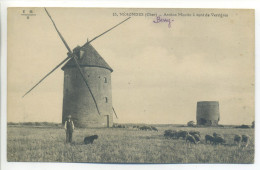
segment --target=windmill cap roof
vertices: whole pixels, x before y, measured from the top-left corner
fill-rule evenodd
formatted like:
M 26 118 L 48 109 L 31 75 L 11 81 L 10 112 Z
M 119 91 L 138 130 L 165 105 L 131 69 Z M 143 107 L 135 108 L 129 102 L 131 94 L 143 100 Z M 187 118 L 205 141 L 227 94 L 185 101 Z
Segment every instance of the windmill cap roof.
M 87 44 L 87 45 L 80 47 L 79 50 L 82 51 L 77 54 L 79 56 L 80 54 L 80 57 L 78 57 L 78 61 L 80 66 L 85 67 L 98 67 L 107 69 L 113 72 L 113 70 L 107 63 L 100 55 L 91 44 Z M 62 70 L 73 67 L 76 67 L 75 61 L 72 59 L 70 59 L 62 68 Z

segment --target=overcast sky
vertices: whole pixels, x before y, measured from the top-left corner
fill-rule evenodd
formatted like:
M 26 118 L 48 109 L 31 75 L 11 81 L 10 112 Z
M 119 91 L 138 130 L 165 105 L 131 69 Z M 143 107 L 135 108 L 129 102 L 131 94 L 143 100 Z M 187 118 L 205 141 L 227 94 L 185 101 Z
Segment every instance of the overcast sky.
M 196 107 L 197 101 L 220 101 L 220 124 L 251 124 L 254 118 L 254 10 L 228 10 L 172 9 L 98 9 L 76 8 L 47 8 L 66 41 L 72 49 L 78 45 L 83 45 L 86 41 L 101 33 L 127 18 L 127 16 L 120 16 L 119 12 L 157 13 L 157 15 L 187 13 L 191 14 L 192 16 L 160 16 L 163 18 L 172 20 L 170 29 L 167 23 L 154 23 L 156 17 L 135 16 L 109 33 L 91 43 L 94 47 L 113 69 L 112 78 L 112 91 L 113 105 L 119 117 L 115 122 L 126 123 L 186 123 L 191 120 L 196 120 Z M 43 8 L 8 8 L 8 121 L 16 122 L 29 121 L 40 121 L 61 122 L 62 114 L 63 86 L 63 71 L 58 69 L 27 96 L 22 98 L 23 94 L 66 57 L 67 50 L 60 39 Z M 36 15 L 28 19 L 22 15 L 24 9 L 27 14 L 31 9 Z M 213 17 L 211 13 L 218 14 L 227 14 L 228 17 Z M 209 17 L 201 17 L 193 16 L 193 15 L 209 13 Z M 112 16 L 116 11 L 119 16 Z

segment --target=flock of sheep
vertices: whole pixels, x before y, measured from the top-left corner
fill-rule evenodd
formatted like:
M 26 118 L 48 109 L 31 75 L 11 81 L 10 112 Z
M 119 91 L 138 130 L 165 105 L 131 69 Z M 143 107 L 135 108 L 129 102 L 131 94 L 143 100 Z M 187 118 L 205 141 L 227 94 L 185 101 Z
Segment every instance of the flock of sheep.
M 199 131 L 195 131 L 175 130 L 165 130 L 164 133 L 164 137 L 168 139 L 180 139 L 180 138 L 186 141 L 187 142 L 196 144 L 202 141 L 201 135 Z M 214 144 L 226 144 L 226 141 L 223 136 L 214 132 L 213 135 L 207 134 L 205 136 L 205 143 Z M 247 147 L 250 137 L 247 135 L 235 135 L 234 138 L 234 142 L 235 144 L 240 146 L 241 143 L 243 147 L 244 146 Z M 135 126 L 131 126 L 132 129 L 134 129 L 146 131 L 157 131 L 158 133 L 158 129 L 156 127 L 152 126 L 144 125 L 139 126 L 137 125 L 133 125 Z M 131 128 L 128 126 L 118 124 L 114 124 L 113 128 Z
M 188 131 L 178 130 L 180 131 L 172 130 L 165 130 L 164 132 L 164 136 L 169 139 L 177 139 L 181 138 L 186 140 L 186 142 L 188 142 L 196 144 L 200 142 L 201 142 L 201 136 L 199 131 Z M 223 136 L 214 132 L 213 135 L 206 134 L 205 137 L 205 143 L 215 144 L 225 144 L 226 142 L 226 141 Z M 243 145 L 243 146 L 247 147 L 250 137 L 247 135 L 235 135 L 234 138 L 235 145 L 236 144 L 240 146 L 241 142 Z
M 130 128 L 139 130 L 148 131 L 158 131 L 158 129 L 156 127 L 152 126 L 144 125 L 140 126 L 136 125 L 132 126 L 127 126 L 119 124 L 115 124 L 114 123 L 113 128 Z
M 150 131 L 157 131 L 158 133 L 158 129 L 156 127 L 152 126 L 149 126 L 146 125 L 142 126 L 133 126 L 133 128 L 135 128 L 139 130 Z

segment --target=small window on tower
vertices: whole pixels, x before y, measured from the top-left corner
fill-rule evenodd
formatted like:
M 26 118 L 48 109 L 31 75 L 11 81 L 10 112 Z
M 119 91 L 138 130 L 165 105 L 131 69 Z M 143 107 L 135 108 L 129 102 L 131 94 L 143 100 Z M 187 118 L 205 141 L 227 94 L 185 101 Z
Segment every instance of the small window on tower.
M 86 51 L 80 50 L 79 57 L 80 60 L 83 56 L 85 52 Z
M 107 83 L 107 79 L 108 78 L 104 77 L 104 83 Z
M 105 97 L 105 102 L 108 103 L 108 99 L 109 98 Z

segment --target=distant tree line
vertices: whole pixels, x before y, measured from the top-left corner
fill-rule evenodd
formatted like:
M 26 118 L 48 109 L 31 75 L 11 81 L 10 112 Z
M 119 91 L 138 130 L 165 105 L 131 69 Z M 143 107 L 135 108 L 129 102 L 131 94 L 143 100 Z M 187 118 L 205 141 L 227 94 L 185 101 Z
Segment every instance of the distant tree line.
M 20 126 L 45 126 L 58 127 L 63 125 L 61 123 L 47 122 L 8 122 L 7 125 Z
M 250 125 L 244 125 L 244 124 L 237 126 L 234 127 L 237 128 L 255 128 L 255 121 L 253 121 L 250 127 Z M 197 126 L 194 121 L 189 121 L 188 123 L 187 121 L 187 126 L 190 127 L 196 127 Z M 217 125 L 220 127 L 224 127 L 224 125 Z

